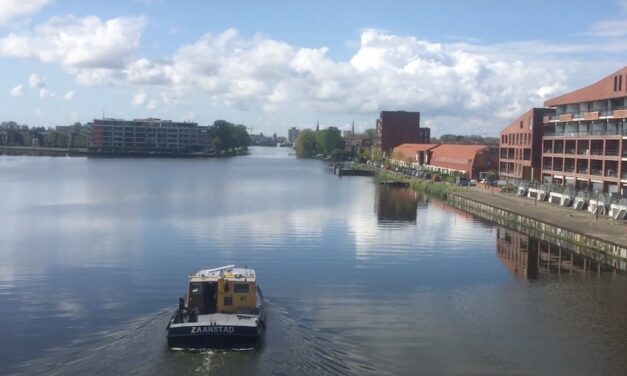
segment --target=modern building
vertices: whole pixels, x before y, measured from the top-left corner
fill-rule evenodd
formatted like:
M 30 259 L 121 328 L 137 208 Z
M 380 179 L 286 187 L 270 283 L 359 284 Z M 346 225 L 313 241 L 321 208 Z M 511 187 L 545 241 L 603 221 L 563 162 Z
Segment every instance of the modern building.
M 394 111 L 381 111 L 379 119 L 376 122 L 376 132 L 375 147 L 381 149 L 384 153 L 388 153 L 394 148 L 399 145 L 408 143 L 413 144 L 426 144 L 430 143 L 430 128 L 420 128 L 420 112 Z
M 293 127 L 288 130 L 288 142 L 292 144 L 294 144 L 299 132 L 299 129 L 295 127 Z
M 396 164 L 405 165 L 409 164 L 410 159 L 416 160 L 410 164 L 415 168 L 422 168 L 447 174 L 456 173 L 462 174 L 471 179 L 480 179 L 481 173 L 485 173 L 498 169 L 498 147 L 486 145 L 430 144 L 403 144 L 393 149 L 391 162 Z
M 96 119 L 87 125 L 90 129 L 89 138 L 89 148 L 90 152 L 114 153 L 145 153 L 168 154 L 188 154 L 193 153 L 208 154 L 212 151 L 208 127 L 204 127 L 192 122 L 175 122 L 168 120 L 149 118 L 147 119 L 124 120 L 118 119 Z
M 627 66 L 620 70 L 591 85 L 546 101 L 544 105 L 555 109 L 554 115 L 544 115 L 544 135 L 542 139 L 542 161 L 541 174 L 544 182 L 569 186 L 576 189 L 594 192 L 619 194 L 627 197 Z
M 543 123 L 544 116 L 555 113 L 553 109 L 545 108 L 532 108 L 501 131 L 500 135 L 499 166 L 499 176 L 502 178 L 514 183 L 522 181 L 540 181 L 541 174 Z

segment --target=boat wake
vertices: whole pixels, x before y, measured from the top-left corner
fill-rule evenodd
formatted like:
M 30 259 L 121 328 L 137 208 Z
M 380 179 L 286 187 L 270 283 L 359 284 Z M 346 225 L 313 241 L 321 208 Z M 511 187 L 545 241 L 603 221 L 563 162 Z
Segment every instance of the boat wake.
M 161 310 L 155 314 L 138 319 L 117 329 L 100 332 L 78 338 L 67 345 L 50 349 L 42 357 L 23 363 L 8 371 L 7 375 L 24 375 L 28 374 L 49 375 L 87 374 L 94 375 L 129 374 L 138 375 L 203 374 L 223 374 L 241 372 L 282 375 L 298 374 L 371 375 L 389 375 L 385 360 L 373 359 L 371 355 L 363 353 L 357 344 L 348 341 L 338 334 L 316 328 L 310 319 L 294 317 L 291 313 L 270 301 L 268 305 L 267 329 L 259 347 L 222 350 L 168 348 L 164 329 L 175 307 Z

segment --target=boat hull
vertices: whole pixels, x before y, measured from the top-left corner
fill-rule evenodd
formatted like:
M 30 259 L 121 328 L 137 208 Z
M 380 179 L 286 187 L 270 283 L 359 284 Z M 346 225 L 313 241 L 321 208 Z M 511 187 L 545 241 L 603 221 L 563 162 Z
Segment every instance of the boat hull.
M 196 326 L 171 326 L 168 330 L 167 338 L 169 347 L 180 348 L 244 348 L 255 347 L 259 344 L 263 331 L 262 325 L 250 326 L 206 325 L 200 324 Z

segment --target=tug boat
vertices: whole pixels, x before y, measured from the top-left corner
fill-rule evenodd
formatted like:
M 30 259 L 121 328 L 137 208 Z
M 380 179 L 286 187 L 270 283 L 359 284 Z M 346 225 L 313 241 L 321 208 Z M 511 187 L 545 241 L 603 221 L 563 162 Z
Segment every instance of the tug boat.
M 248 268 L 236 268 L 234 264 L 218 268 L 201 270 L 189 276 L 189 289 L 185 298 L 179 298 L 179 306 L 172 316 L 167 327 L 167 334 L 168 346 L 172 348 L 198 349 L 203 348 L 247 348 L 254 347 L 259 343 L 265 327 L 265 309 L 263 295 L 256 283 L 255 270 Z

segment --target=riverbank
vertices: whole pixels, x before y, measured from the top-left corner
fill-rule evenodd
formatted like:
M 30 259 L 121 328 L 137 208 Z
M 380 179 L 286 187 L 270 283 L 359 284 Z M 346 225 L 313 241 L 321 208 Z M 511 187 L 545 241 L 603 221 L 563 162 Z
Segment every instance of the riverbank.
M 195 152 L 187 153 L 165 152 L 102 152 L 90 151 L 85 148 L 62 148 L 40 147 L 14 146 L 3 146 L 0 146 L 0 154 L 23 155 L 46 156 L 81 156 L 111 158 L 141 158 L 145 157 L 152 158 L 198 158 L 221 157 L 229 157 L 249 154 L 247 149 L 241 148 L 219 153 L 199 153 Z
M 526 198 L 485 188 L 482 185 L 465 190 L 458 190 L 449 195 L 448 201 L 449 205 L 460 208 L 479 216 L 490 220 L 522 226 L 539 233 L 542 233 L 555 239 L 569 242 L 575 245 L 589 248 L 619 261 L 624 265 L 627 260 L 627 223 L 603 215 L 597 218 L 587 211 L 557 206 L 549 203 Z
M 414 178 L 391 171 L 380 170 L 376 173 L 378 179 L 402 181 L 408 182 L 414 190 L 427 193 L 444 201 L 449 205 L 461 209 L 478 216 L 529 234 L 559 243 L 567 242 L 580 253 L 596 253 L 597 259 L 623 270 L 627 269 L 627 221 L 616 220 L 604 215 L 596 217 L 586 210 L 576 210 L 540 201 L 536 202 L 531 199 L 504 192 L 499 189 L 481 184 L 475 187 L 461 187 L 446 183 Z

